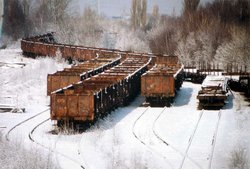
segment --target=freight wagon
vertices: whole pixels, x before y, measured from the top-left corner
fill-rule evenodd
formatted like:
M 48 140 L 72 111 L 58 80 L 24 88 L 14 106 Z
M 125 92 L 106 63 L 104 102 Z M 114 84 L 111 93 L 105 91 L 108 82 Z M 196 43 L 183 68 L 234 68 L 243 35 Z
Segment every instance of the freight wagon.
M 152 106 L 169 106 L 175 96 L 176 90 L 178 90 L 181 86 L 183 82 L 183 65 L 180 64 L 177 56 L 170 56 L 160 57 L 158 56 L 156 60 L 156 65 L 151 69 L 147 72 L 142 75 L 141 80 L 141 94 L 146 97 L 146 102 L 150 104 Z
M 81 123 L 87 122 L 91 122 L 95 121 L 98 117 L 102 117 L 112 110 L 118 106 L 125 105 L 139 93 L 140 85 L 140 78 L 143 73 L 147 71 L 147 66 L 150 62 L 151 58 L 147 57 L 141 58 L 128 58 L 120 64 L 116 66 L 97 75 L 93 76 L 78 83 L 70 85 L 66 88 L 59 90 L 51 95 L 51 119 L 57 121 L 58 126 L 60 126 L 66 122 L 73 122 L 74 125 Z M 129 68 L 128 65 L 131 65 L 132 68 Z
M 55 39 L 55 33 L 54 32 L 41 35 L 21 39 L 21 48 L 23 52 L 24 55 L 29 57 L 44 56 L 49 56 L 54 57 L 59 53 L 61 54 L 63 58 L 67 59 L 70 61 L 74 60 L 83 61 L 93 59 L 99 56 L 107 56 L 120 55 L 122 59 L 123 60 L 130 57 L 151 57 L 152 59 L 150 66 L 151 68 L 155 63 L 155 61 L 158 55 L 157 54 L 149 53 L 141 53 L 129 51 L 122 51 L 115 49 L 99 48 L 93 47 L 79 46 L 66 44 L 62 44 L 58 43 Z
M 228 95 L 227 96 L 228 88 L 228 83 L 227 85 L 228 80 L 226 77 L 222 76 L 214 76 L 210 75 L 206 77 L 202 84 L 201 90 L 198 93 L 197 99 L 199 100 L 199 106 L 203 108 L 220 108 L 224 106 L 226 100 Z
M 21 48 L 25 56 L 36 58 L 34 57 L 39 56 L 50 56 L 55 57 L 59 52 L 62 56 L 62 57 L 70 61 L 74 60 L 83 61 L 93 59 L 99 56 L 111 56 L 119 54 L 118 50 L 105 49 L 101 48 L 88 47 L 72 45 L 64 44 L 57 43 L 54 37 L 54 33 L 49 33 L 47 34 L 25 38 L 21 40 Z
M 88 78 L 104 71 L 105 70 L 117 65 L 120 63 L 120 56 L 116 56 L 114 55 L 110 57 L 100 57 L 81 63 L 80 64 L 76 66 L 72 66 L 71 68 L 67 68 L 62 71 L 57 71 L 57 72 L 53 74 L 49 74 L 47 77 L 47 95 L 50 95 L 51 93 L 52 92 L 64 87 L 65 87 L 71 84 L 76 83 L 80 81 Z

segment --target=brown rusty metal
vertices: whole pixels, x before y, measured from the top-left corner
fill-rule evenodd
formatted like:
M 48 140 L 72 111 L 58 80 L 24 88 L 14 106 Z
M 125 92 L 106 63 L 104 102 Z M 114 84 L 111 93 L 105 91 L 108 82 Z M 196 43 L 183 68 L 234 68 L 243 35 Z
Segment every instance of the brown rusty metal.
M 59 71 L 53 74 L 49 74 L 47 78 L 47 95 L 50 95 L 51 93 L 52 92 L 65 87 L 71 84 L 77 83 L 78 82 L 89 77 L 97 74 L 102 72 L 107 69 L 112 67 L 119 63 L 119 58 L 115 55 L 114 54 L 113 59 L 114 60 L 107 61 L 99 60 L 101 57 L 85 62 L 82 63 L 78 65 L 71 68 L 66 68 L 62 71 Z
M 181 86 L 183 80 L 181 75 L 183 70 L 183 66 L 179 63 L 178 58 L 177 56 L 164 56 L 160 57 L 156 57 L 156 65 L 149 70 L 149 71 L 142 75 L 141 80 L 141 94 L 146 97 L 146 100 L 150 102 L 152 101 L 156 102 L 160 102 L 169 100 L 174 97 L 175 97 L 175 93 L 177 89 Z
M 211 76 L 207 76 L 204 81 L 203 81 L 201 90 L 198 93 L 197 98 L 199 101 L 199 105 L 205 107 L 203 108 L 216 107 L 220 107 L 224 106 L 225 102 L 225 101 L 227 98 L 227 92 L 225 88 L 227 81 L 226 79 L 210 79 Z
M 148 58 L 144 61 L 139 68 L 139 66 L 135 69 L 129 73 L 125 72 L 121 74 L 114 75 L 111 73 L 116 73 L 115 70 L 122 70 L 122 63 L 109 70 L 109 72 L 104 72 L 76 84 L 74 84 L 55 93 L 51 94 L 51 120 L 59 120 L 70 119 L 84 121 L 92 121 L 96 118 L 105 114 L 109 111 L 116 107 L 120 104 L 125 102 L 132 98 L 133 94 L 137 92 L 138 94 L 138 89 L 136 85 L 138 85 L 140 81 L 140 78 L 134 78 L 140 75 L 146 71 L 146 66 L 150 63 Z M 138 65 L 139 60 L 130 58 L 124 61 L 124 62 L 133 64 Z
M 106 58 L 113 57 L 113 55 L 117 55 L 121 56 L 121 61 L 122 61 L 128 58 L 145 58 L 149 57 L 153 60 L 152 61 L 149 66 L 151 67 L 155 64 L 157 56 L 161 56 L 163 55 L 158 55 L 151 53 L 137 53 L 129 51 L 122 51 L 115 49 L 98 48 L 92 47 L 80 46 L 64 44 L 57 43 L 54 41 L 48 40 L 52 38 L 53 38 L 53 32 L 49 33 L 32 37 L 25 38 L 21 40 L 21 48 L 23 52 L 24 55 L 33 57 L 40 56 L 56 56 L 56 51 L 60 51 L 62 55 L 65 59 L 69 59 L 70 58 L 74 60 L 79 60 L 81 61 L 93 59 L 98 56 L 103 56 Z
M 141 77 L 141 93 L 143 96 L 150 97 L 174 97 L 175 95 L 175 82 L 174 77 L 170 74 L 171 75 L 165 74 L 147 74 Z
M 52 33 L 26 38 L 21 40 L 21 47 L 25 55 L 33 57 L 40 55 L 43 56 L 50 56 L 54 57 L 58 51 L 61 53 L 63 58 L 73 60 L 86 61 L 79 65 L 59 71 L 52 75 L 48 75 L 48 95 L 52 92 L 51 97 L 51 119 L 56 120 L 69 120 L 92 121 L 99 116 L 103 115 L 114 108 L 120 105 L 124 105 L 137 95 L 141 87 L 151 91 L 158 94 L 163 93 L 168 96 L 173 96 L 176 88 L 176 83 L 180 84 L 181 80 L 176 82 L 176 78 L 179 79 L 178 73 L 178 69 L 180 65 L 177 56 L 166 56 L 150 53 L 139 53 L 128 51 L 123 51 L 110 49 L 70 45 L 66 44 L 55 43 L 53 40 Z M 141 75 L 149 69 L 151 69 L 151 73 L 149 73 L 149 79 L 142 77 L 142 82 L 148 85 L 141 85 Z M 160 85 L 162 86 L 150 89 L 149 83 Z M 120 63 L 117 67 L 117 62 L 114 63 L 114 60 L 120 56 Z M 162 81 L 162 83 L 156 84 L 155 80 L 158 81 Z M 154 65 L 158 65 L 156 71 Z

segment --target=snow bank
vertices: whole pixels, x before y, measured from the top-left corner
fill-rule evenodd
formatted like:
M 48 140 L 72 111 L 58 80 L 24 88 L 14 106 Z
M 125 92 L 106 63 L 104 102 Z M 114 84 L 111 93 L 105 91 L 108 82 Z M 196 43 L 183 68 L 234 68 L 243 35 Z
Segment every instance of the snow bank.
M 55 169 L 57 168 L 53 162 L 51 156 L 51 154 L 47 153 L 43 153 L 36 150 L 37 149 L 32 149 L 28 150 L 23 147 L 21 143 L 16 140 L 16 143 L 10 142 L 0 139 L 0 150 L 1 150 L 0 157 L 0 162 L 1 168 L 8 169 L 24 168 L 43 169 L 47 168 L 51 169 Z M 3 136 L 0 132 L 0 138 Z
M 1 87 L 0 94 L 2 98 L 1 101 L 3 102 L 8 98 L 10 101 L 12 98 L 11 104 L 15 104 L 18 107 L 24 108 L 28 106 L 36 104 L 41 105 L 45 105 L 49 103 L 46 95 L 47 85 L 47 74 L 56 72 L 57 70 L 61 70 L 65 67 L 70 67 L 66 62 L 59 62 L 53 58 L 47 57 L 41 57 L 36 59 L 26 58 L 22 56 L 22 51 L 19 49 L 6 49 L 4 50 L 0 50 L 0 61 L 4 67 L 0 66 L 0 70 L 1 80 L 0 85 Z M 19 66 L 4 66 L 9 64 L 16 65 L 21 65 L 19 64 L 26 65 L 21 67 Z
M 219 125 L 218 122 L 218 112 L 214 111 L 205 111 L 202 115 L 202 111 L 197 109 L 198 105 L 197 95 L 201 85 L 184 82 L 182 87 L 178 92 L 173 105 L 161 114 L 161 111 L 165 108 L 151 108 L 140 120 L 135 126 L 136 121 L 146 109 L 145 107 L 139 107 L 143 102 L 145 98 L 140 96 L 128 106 L 117 109 L 105 118 L 100 120 L 85 132 L 73 135 L 54 135 L 50 132 L 53 128 L 52 122 L 48 121 L 37 128 L 33 134 L 34 139 L 49 149 L 53 151 L 56 158 L 56 162 L 63 168 L 81 168 L 81 165 L 89 169 L 117 169 L 130 168 L 134 169 L 143 168 L 181 168 L 185 169 L 206 168 L 210 165 L 213 169 L 222 168 L 238 168 L 247 169 L 250 164 L 250 146 L 249 141 L 250 115 L 249 102 L 246 102 L 244 97 L 238 93 L 234 93 L 234 98 L 229 95 L 226 106 L 222 110 L 221 116 Z M 47 109 L 48 99 L 46 95 L 46 75 L 68 66 L 65 62 L 60 63 L 52 58 L 44 58 L 32 59 L 22 57 L 20 49 L 7 49 L 0 51 L 0 63 L 25 63 L 24 67 L 0 64 L 0 74 L 1 78 L 0 85 L 0 93 L 1 97 L 16 97 L 14 104 L 24 106 L 27 112 L 22 114 L 0 113 L 0 130 L 5 134 L 14 126 L 18 123 L 46 109 Z M 15 146 L 11 146 L 15 148 L 10 152 L 8 146 L 1 148 L 4 138 L 0 138 L 0 163 L 3 168 L 12 167 L 10 162 L 27 159 L 24 163 L 26 168 L 32 168 L 33 165 L 30 156 L 20 155 L 14 149 L 21 147 Z M 11 138 L 17 137 L 17 139 L 24 138 L 23 144 L 25 148 L 34 145 L 28 138 L 29 131 L 49 116 L 49 111 L 33 119 L 12 131 Z M 168 143 L 167 147 L 164 143 L 154 135 L 152 129 L 163 140 Z M 214 143 L 214 134 L 218 124 L 218 130 L 216 141 Z M 134 130 L 138 136 L 138 140 L 133 134 Z M 215 144 L 213 155 L 210 153 Z M 47 158 L 44 162 L 51 163 Z M 31 153 L 33 157 L 38 155 L 33 153 Z M 50 158 L 50 154 L 45 155 Z M 36 158 L 40 162 L 40 157 Z M 39 157 L 40 151 L 37 151 Z M 18 157 L 14 156 L 16 153 Z

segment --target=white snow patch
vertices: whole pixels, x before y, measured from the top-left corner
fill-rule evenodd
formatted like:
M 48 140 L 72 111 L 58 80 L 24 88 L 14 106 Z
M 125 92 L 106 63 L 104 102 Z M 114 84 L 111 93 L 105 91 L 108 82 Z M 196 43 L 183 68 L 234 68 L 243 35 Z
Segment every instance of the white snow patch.
M 37 146 L 39 149 L 52 152 L 56 163 L 62 168 L 80 168 L 82 166 L 88 169 L 137 168 L 181 168 L 186 169 L 207 168 L 211 165 L 212 169 L 223 168 L 235 168 L 241 166 L 246 168 L 250 166 L 250 146 L 249 141 L 250 115 L 249 102 L 245 101 L 243 96 L 238 93 L 233 93 L 235 97 L 229 95 L 227 105 L 221 110 L 221 117 L 218 123 L 218 111 L 202 111 L 197 109 L 198 105 L 197 95 L 201 85 L 185 82 L 178 93 L 172 106 L 168 108 L 149 108 L 145 114 L 141 115 L 147 108 L 138 106 L 146 99 L 140 96 L 127 107 L 118 108 L 105 118 L 99 121 L 85 132 L 68 135 L 53 135 L 50 131 L 54 129 L 53 122 L 49 121 L 44 122 L 34 130 L 32 136 L 36 143 L 31 142 L 28 136 L 35 127 L 50 116 L 49 110 L 37 116 L 37 114 L 47 109 L 48 101 L 46 94 L 46 75 L 69 65 L 65 63 L 59 63 L 55 60 L 51 58 L 44 58 L 32 59 L 22 57 L 20 49 L 7 49 L 0 51 L 0 62 L 9 63 L 25 63 L 25 67 L 14 66 L 0 67 L 1 85 L 0 96 L 16 96 L 18 102 L 13 101 L 15 105 L 26 108 L 26 113 L 20 114 L 4 113 L 0 113 L 0 131 L 6 135 L 15 125 L 33 116 L 36 116 L 12 130 L 8 135 L 10 140 L 22 139 L 22 145 L 26 147 Z M 214 137 L 217 125 L 218 124 L 218 128 L 216 142 L 214 142 Z M 134 136 L 133 131 L 137 134 L 138 139 Z M 213 149 L 213 144 L 215 145 L 213 154 L 211 154 Z M 164 144 L 162 140 L 166 142 L 169 145 Z M 135 123 L 140 116 L 142 117 Z

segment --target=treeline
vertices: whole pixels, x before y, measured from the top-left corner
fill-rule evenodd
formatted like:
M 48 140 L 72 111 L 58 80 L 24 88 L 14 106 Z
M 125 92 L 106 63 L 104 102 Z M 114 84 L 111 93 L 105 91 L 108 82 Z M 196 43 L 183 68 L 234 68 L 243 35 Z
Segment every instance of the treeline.
M 70 13 L 68 12 L 68 8 L 71 0 L 4 0 L 4 10 L 2 30 L 2 35 L 8 39 L 14 40 L 14 41 L 24 36 L 27 36 L 45 31 L 49 29 L 54 29 L 55 25 L 62 25 L 70 17 Z
M 3 43 L 7 44 L 17 40 L 23 37 L 27 37 L 33 35 L 40 34 L 48 32 L 53 31 L 57 33 L 57 40 L 62 43 L 74 44 L 78 44 L 90 46 L 99 46 L 98 41 L 104 29 L 101 25 L 101 19 L 95 11 L 88 7 L 84 11 L 83 15 L 78 14 L 80 13 L 75 12 L 74 5 L 72 5 L 73 0 L 4 0 L 4 11 L 2 31 L 2 39 Z
M 250 68 L 250 0 L 216 0 L 202 5 L 199 0 L 183 0 L 183 8 L 180 16 L 165 16 L 159 14 L 159 7 L 155 4 L 151 13 L 147 13 L 147 0 L 131 0 L 130 19 L 112 20 L 98 15 L 96 11 L 87 6 L 82 15 L 75 13 L 71 5 L 73 0 L 4 0 L 3 34 L 6 39 L 10 39 L 16 40 L 22 37 L 50 31 L 55 31 L 59 42 L 69 44 L 111 48 L 117 48 L 123 50 L 127 50 L 143 52 L 149 52 L 178 55 L 184 64 L 190 66 L 196 66 L 209 67 L 214 66 L 227 69 L 243 69 Z
M 156 28 L 151 31 L 149 38 L 150 49 L 154 52 L 159 53 L 175 54 L 179 55 L 185 65 L 208 67 L 216 66 L 233 71 L 245 70 L 248 66 L 250 70 L 250 0 L 218 0 L 202 5 L 200 4 L 200 0 L 183 0 L 183 8 L 181 16 L 175 17 L 176 16 L 165 17 L 164 21 L 159 24 Z

